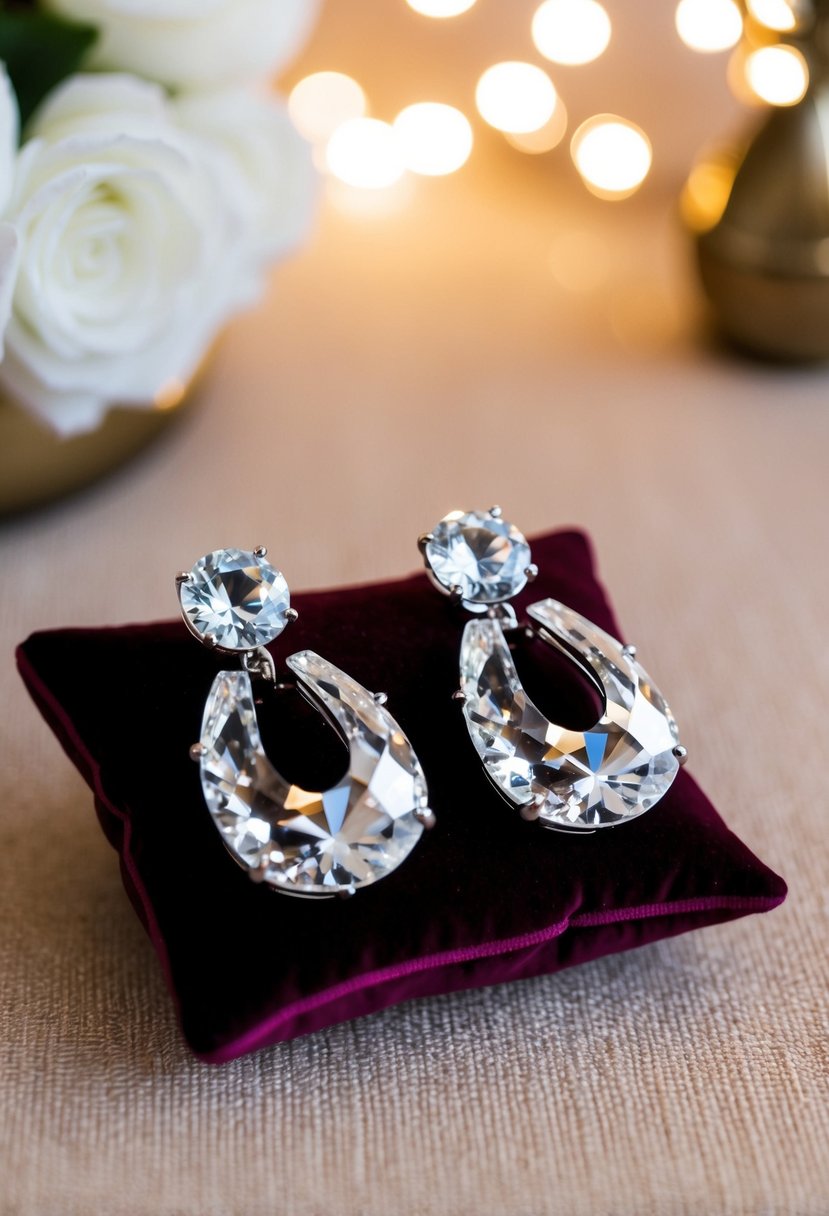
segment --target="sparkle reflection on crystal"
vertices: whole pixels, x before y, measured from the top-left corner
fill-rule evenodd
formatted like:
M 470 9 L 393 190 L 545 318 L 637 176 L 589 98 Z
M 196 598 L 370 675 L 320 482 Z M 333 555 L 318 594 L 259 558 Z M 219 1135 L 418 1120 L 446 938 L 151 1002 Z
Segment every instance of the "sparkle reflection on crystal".
M 205 801 L 228 849 L 240 863 L 280 890 L 307 896 L 333 895 L 373 883 L 391 872 L 408 856 L 424 829 L 416 814 L 426 807 L 426 783 L 416 755 L 394 718 L 357 682 L 310 650 L 291 655 L 286 661 L 315 702 L 349 742 L 350 768 L 337 784 L 324 792 L 308 791 L 287 782 L 272 765 L 262 749 L 249 675 L 244 671 L 220 671 L 208 696 L 202 725 L 200 769 Z
M 465 625 L 461 653 L 461 688 L 465 696 L 464 713 L 472 741 L 491 779 L 511 801 L 522 806 L 543 798 L 539 819 L 547 826 L 580 829 L 603 827 L 636 817 L 651 808 L 667 792 L 680 766 L 673 750 L 678 742 L 678 730 L 666 702 L 640 665 L 623 652 L 622 644 L 586 619 L 552 598 L 531 605 L 529 615 L 581 657 L 577 660 L 604 695 L 605 711 L 594 727 L 584 732 L 570 730 L 550 722 L 529 699 L 521 684 L 500 624 L 492 619 L 471 620 Z
M 236 549 L 223 549 L 207 554 L 195 563 L 187 579 L 180 587 L 181 609 L 190 627 L 202 639 L 211 636 L 220 648 L 230 650 L 248 650 L 271 642 L 285 629 L 291 599 L 285 577 L 260 554 Z
M 531 561 L 530 549 L 524 537 L 516 527 L 500 517 L 494 517 L 488 512 L 456 512 L 449 513 L 434 529 L 424 551 L 425 558 L 434 577 L 445 589 L 460 588 L 463 600 L 467 606 L 499 603 L 516 595 L 527 582 L 526 570 Z

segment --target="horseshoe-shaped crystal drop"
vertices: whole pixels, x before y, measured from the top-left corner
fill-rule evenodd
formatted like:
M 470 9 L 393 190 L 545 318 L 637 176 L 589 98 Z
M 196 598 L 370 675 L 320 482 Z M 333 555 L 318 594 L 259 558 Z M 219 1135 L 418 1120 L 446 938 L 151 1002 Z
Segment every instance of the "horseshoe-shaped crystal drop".
M 404 860 L 421 836 L 424 816 L 428 816 L 426 782 L 415 752 L 393 717 L 365 688 L 312 651 L 301 651 L 286 659 L 308 698 L 344 737 L 349 747 L 349 769 L 334 787 L 317 793 L 288 783 L 270 762 L 262 747 L 250 679 L 247 671 L 222 671 L 216 676 L 203 713 L 199 762 L 205 801 L 224 842 L 235 859 L 255 877 L 291 894 L 320 897 L 352 892 L 389 874 Z
M 533 807 L 544 826 L 575 830 L 601 828 L 634 818 L 650 809 L 667 792 L 677 773 L 683 749 L 678 748 L 678 729 L 666 701 L 627 647 L 576 612 L 551 598 L 529 606 L 528 613 L 541 627 L 540 636 L 572 658 L 592 680 L 604 697 L 604 710 L 597 724 L 585 732 L 570 730 L 549 721 L 527 696 L 519 679 L 502 628 L 496 619 L 477 619 L 466 622 L 461 649 L 461 689 L 464 695 L 464 712 L 471 739 L 491 780 L 516 806 Z

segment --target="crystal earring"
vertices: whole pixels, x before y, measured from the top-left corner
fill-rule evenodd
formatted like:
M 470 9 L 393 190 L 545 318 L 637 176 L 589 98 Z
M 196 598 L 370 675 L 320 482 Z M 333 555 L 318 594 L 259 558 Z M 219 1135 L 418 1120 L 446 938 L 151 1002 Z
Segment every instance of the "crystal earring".
M 388 875 L 406 858 L 434 817 L 428 806 L 426 781 L 413 747 L 385 706 L 385 694 L 369 692 L 351 677 L 309 649 L 297 652 L 285 659 L 302 694 L 325 717 L 348 745 L 349 769 L 337 784 L 323 792 L 307 791 L 283 778 L 264 752 L 258 727 L 252 680 L 284 691 L 292 685 L 277 684 L 274 662 L 267 648 L 296 617 L 284 576 L 266 560 L 265 547 L 250 552 L 230 548 L 209 553 L 175 578 L 186 628 L 202 643 L 221 654 L 241 655 L 241 670 L 221 670 L 215 677 L 204 708 L 200 739 L 190 750 L 191 759 L 198 761 L 205 802 L 226 848 L 254 881 L 267 883 L 283 893 L 311 897 L 347 895 Z
M 476 617 L 466 621 L 461 642 L 459 699 L 473 744 L 492 783 L 528 819 L 539 819 L 545 827 L 567 831 L 590 831 L 630 820 L 649 810 L 666 794 L 687 754 L 666 701 L 635 658 L 636 652 L 555 599 L 547 598 L 527 608 L 531 622 L 521 627 L 509 602 L 537 573 L 526 538 L 493 507 L 487 512 L 453 512 L 417 541 L 433 584 Z M 575 731 L 549 721 L 528 697 L 518 676 L 507 638 L 520 628 L 560 651 L 580 668 L 603 699 L 603 713 L 591 730 Z

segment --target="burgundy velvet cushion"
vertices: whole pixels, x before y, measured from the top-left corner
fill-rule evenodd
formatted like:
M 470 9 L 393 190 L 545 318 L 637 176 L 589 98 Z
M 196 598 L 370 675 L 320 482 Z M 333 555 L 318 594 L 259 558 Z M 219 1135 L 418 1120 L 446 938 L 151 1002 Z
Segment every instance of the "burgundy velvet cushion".
M 252 883 L 226 852 L 202 800 L 198 769 L 188 758 L 188 746 L 198 738 L 203 705 L 216 669 L 229 665 L 196 644 L 180 621 L 116 628 L 59 630 L 34 634 L 17 652 L 22 676 L 44 716 L 93 791 L 102 828 L 119 853 L 125 887 L 158 952 L 191 1049 L 204 1059 L 217 1062 L 415 997 L 543 974 L 704 925 L 770 909 L 784 900 L 786 886 L 729 831 L 686 768 L 657 808 L 632 823 L 586 836 L 563 835 L 523 821 L 486 780 L 453 694 L 462 620 L 421 574 L 402 581 L 295 596 L 301 618 L 274 647 L 277 660 L 297 649 L 314 648 L 371 689 L 380 689 L 421 757 L 438 823 L 394 874 L 347 900 L 297 900 Z M 330 729 L 294 691 L 267 695 L 259 713 L 266 749 L 285 775 L 314 789 L 332 783 L 344 767 L 344 750 Z M 516 607 L 552 594 L 619 636 L 581 533 L 547 534 L 532 545 L 541 574 Z M 590 724 L 594 698 L 568 665 L 536 641 L 516 658 L 527 688 L 548 715 L 576 727 Z M 682 688 L 663 688 L 682 725 Z

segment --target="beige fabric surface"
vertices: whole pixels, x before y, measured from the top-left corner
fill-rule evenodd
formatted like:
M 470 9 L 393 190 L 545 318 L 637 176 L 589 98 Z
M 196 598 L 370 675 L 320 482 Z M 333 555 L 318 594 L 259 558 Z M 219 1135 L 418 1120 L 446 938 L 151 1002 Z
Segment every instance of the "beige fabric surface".
M 361 216 L 325 201 L 314 241 L 278 278 L 266 307 L 235 325 L 219 351 L 200 405 L 187 422 L 127 471 L 72 502 L 2 526 L 2 797 L 0 817 L 0 1213 L 128 1216 L 262 1214 L 583 1216 L 820 1216 L 829 1212 L 827 1040 L 827 749 L 823 721 L 829 702 L 827 527 L 829 372 L 755 366 L 710 347 L 698 335 L 692 281 L 669 198 L 656 191 L 614 210 L 556 186 L 542 168 L 491 155 L 456 180 L 418 184 L 398 206 Z M 694 772 L 741 836 L 791 883 L 782 909 L 533 981 L 410 1004 L 216 1068 L 194 1062 L 183 1046 L 153 952 L 128 903 L 86 789 L 29 702 L 11 666 L 11 646 L 33 628 L 172 616 L 172 573 L 215 545 L 267 543 L 295 588 L 403 574 L 417 563 L 414 538 L 449 508 L 495 502 L 528 531 L 571 522 L 589 527 L 621 619 L 677 711 Z M 551 272 L 548 250 L 577 228 L 586 266 L 596 257 L 590 290 L 568 291 Z M 152 778 L 152 722 L 134 755 Z M 262 966 L 278 966 L 278 943 L 262 943 Z

